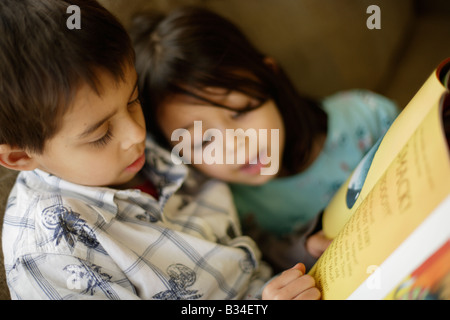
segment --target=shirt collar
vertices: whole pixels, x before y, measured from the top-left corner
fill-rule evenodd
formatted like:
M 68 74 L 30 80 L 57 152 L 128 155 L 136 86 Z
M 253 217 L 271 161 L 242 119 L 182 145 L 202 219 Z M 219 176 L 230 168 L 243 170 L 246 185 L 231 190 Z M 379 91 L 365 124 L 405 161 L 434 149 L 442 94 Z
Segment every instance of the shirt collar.
M 37 190 L 48 191 L 83 200 L 87 204 L 100 209 L 114 215 L 117 214 L 118 207 L 114 199 L 121 198 L 127 194 L 136 194 L 135 190 L 121 190 L 105 187 L 97 187 L 85 186 L 69 182 L 36 168 L 34 171 L 26 172 L 20 179 L 24 179 L 26 184 Z M 187 167 L 183 164 L 177 165 L 172 162 L 170 152 L 157 145 L 151 137 L 147 137 L 146 144 L 146 164 L 143 169 L 144 174 L 155 186 L 159 194 L 159 204 L 161 212 L 169 197 L 173 194 L 180 188 L 186 178 L 188 171 Z M 153 203 L 148 205 L 154 206 L 156 201 L 148 199 Z M 102 215 L 105 220 L 110 220 L 111 217 L 107 217 Z

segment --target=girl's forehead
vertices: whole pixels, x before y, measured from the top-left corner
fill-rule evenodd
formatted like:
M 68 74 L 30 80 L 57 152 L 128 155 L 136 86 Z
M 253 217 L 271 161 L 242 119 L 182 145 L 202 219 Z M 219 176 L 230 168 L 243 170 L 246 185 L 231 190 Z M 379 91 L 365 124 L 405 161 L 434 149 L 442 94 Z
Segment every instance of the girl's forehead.
M 240 69 L 229 67 L 228 69 L 224 67 L 221 71 L 213 70 L 209 70 L 198 72 L 197 71 L 188 73 L 186 77 L 175 83 L 173 89 L 178 90 L 191 92 L 197 94 L 225 95 L 232 91 L 236 91 L 247 92 L 249 88 L 264 87 L 263 81 L 256 76 L 252 71 L 240 68 Z
M 240 109 L 246 106 L 250 100 L 257 100 L 257 98 L 252 97 L 242 92 L 223 88 L 208 87 L 203 90 L 197 90 L 181 92 L 173 95 L 168 98 L 163 105 L 171 105 L 175 104 L 179 107 L 183 106 L 204 106 L 211 107 L 234 110 L 235 109 Z

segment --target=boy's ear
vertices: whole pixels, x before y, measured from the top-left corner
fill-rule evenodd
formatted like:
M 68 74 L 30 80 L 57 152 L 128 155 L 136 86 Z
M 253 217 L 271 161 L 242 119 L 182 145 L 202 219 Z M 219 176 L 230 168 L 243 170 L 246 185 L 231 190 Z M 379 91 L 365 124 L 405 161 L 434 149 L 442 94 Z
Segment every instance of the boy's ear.
M 279 69 L 279 67 L 275 59 L 271 57 L 267 56 L 265 56 L 263 60 L 264 63 L 268 66 L 276 73 L 278 73 Z
M 6 144 L 0 144 L 0 165 L 1 165 L 9 169 L 20 171 L 27 171 L 37 169 L 38 165 L 34 159 L 34 158 L 30 156 L 27 152 L 23 150 L 18 148 L 14 148 Z

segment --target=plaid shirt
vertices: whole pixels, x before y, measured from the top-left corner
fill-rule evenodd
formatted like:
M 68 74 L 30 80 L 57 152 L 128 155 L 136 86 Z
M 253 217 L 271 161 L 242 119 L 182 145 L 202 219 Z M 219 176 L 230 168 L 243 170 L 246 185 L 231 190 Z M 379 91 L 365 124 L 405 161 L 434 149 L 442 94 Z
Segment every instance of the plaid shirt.
M 237 299 L 254 298 L 269 278 L 270 272 L 266 265 L 260 262 L 260 253 L 251 239 L 241 235 L 240 227 L 228 188 L 224 184 L 211 180 L 200 182 L 193 178 L 187 167 L 173 165 L 169 153 L 147 139 L 147 163 L 142 172 L 155 184 L 159 194 L 158 199 L 135 189 L 124 190 L 76 185 L 39 170 L 20 173 L 9 199 L 3 224 L 3 247 L 8 285 L 13 299 Z

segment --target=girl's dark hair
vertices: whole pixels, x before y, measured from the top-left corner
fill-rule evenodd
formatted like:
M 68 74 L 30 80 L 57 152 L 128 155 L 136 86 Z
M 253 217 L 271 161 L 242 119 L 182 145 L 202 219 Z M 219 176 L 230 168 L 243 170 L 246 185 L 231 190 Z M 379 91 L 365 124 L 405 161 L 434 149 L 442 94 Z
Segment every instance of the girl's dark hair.
M 100 94 L 102 90 L 98 78 L 99 71 L 108 71 L 116 81 L 124 80 L 125 68 L 134 64 L 134 52 L 126 30 L 109 12 L 94 0 L 0 0 L 0 143 L 40 153 L 44 150 L 45 142 L 58 131 L 62 116 L 68 109 L 74 96 L 82 83 L 87 83 Z M 80 7 L 81 29 L 70 29 L 66 24 L 71 15 L 67 9 L 71 4 Z
M 149 129 L 159 142 L 168 146 L 168 141 L 164 137 L 157 121 L 157 108 L 165 98 L 177 92 L 182 88 L 195 88 L 201 90 L 206 87 L 219 87 L 239 91 L 261 100 L 273 98 L 280 111 L 286 128 L 285 148 L 282 167 L 290 173 L 297 173 L 309 158 L 314 138 L 319 134 L 327 131 L 327 116 L 316 102 L 299 94 L 281 68 L 275 70 L 263 61 L 265 56 L 256 50 L 244 35 L 234 24 L 222 17 L 205 9 L 190 7 L 182 7 L 165 16 L 161 14 L 142 14 L 134 18 L 130 33 L 136 53 L 136 68 L 138 73 L 143 107 Z M 242 75 L 249 72 L 254 77 Z

